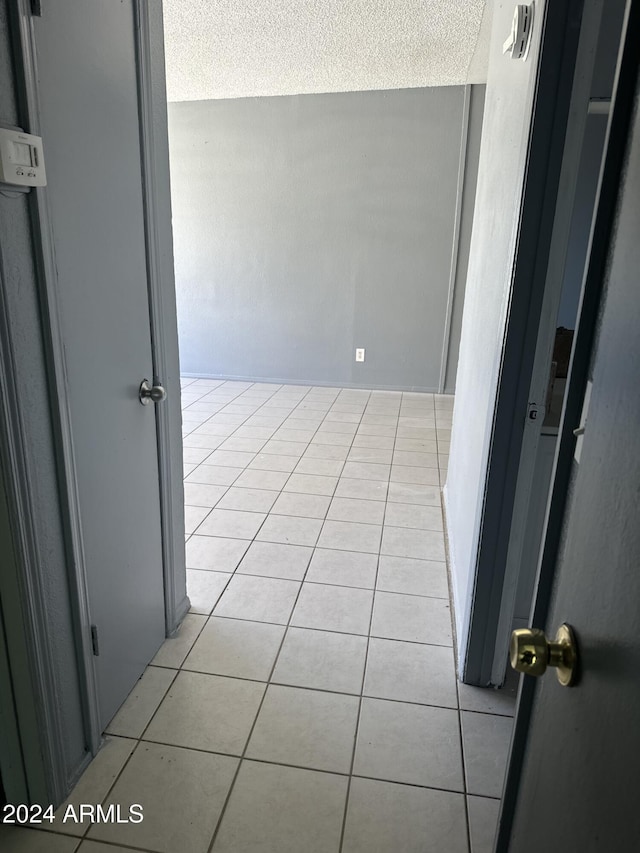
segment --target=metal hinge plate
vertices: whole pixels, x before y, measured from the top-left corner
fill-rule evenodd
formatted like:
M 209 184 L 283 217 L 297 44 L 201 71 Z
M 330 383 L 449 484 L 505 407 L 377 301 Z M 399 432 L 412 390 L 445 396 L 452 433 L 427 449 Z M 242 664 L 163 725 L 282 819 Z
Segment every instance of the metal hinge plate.
M 91 634 L 92 648 L 94 656 L 99 656 L 100 652 L 99 649 L 99 645 L 98 630 L 96 625 L 91 625 Z
M 42 0 L 30 0 L 30 4 L 31 12 L 32 16 L 42 16 Z

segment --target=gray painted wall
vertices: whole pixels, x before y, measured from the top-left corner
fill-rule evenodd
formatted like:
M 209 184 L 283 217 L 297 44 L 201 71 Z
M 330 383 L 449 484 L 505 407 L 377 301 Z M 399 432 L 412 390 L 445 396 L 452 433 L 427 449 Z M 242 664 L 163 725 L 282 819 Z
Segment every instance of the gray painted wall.
M 439 380 L 453 243 L 464 99 L 463 87 L 174 103 L 169 105 L 172 194 L 178 313 L 182 370 L 191 374 L 352 385 L 437 389 Z M 483 87 L 474 87 L 469 151 L 476 157 L 480 135 Z M 463 238 L 469 240 L 468 219 L 475 189 L 473 164 L 469 169 Z M 458 323 L 455 319 L 449 357 L 456 362 Z M 355 364 L 355 347 L 366 347 L 366 363 Z M 458 285 L 463 282 L 467 247 L 462 247 Z
M 452 304 L 451 327 L 446 369 L 445 393 L 454 393 L 455 389 L 464 303 L 476 194 L 486 86 L 474 84 L 471 88 L 471 96 L 466 154 L 465 158 L 463 180 L 463 192 L 461 200 L 459 242 Z
M 532 46 L 526 62 L 512 60 L 502 53 L 502 44 L 510 29 L 514 4 L 504 1 L 495 3 L 476 198 L 463 316 L 450 456 L 445 495 L 449 548 L 459 651 L 465 649 L 474 589 L 475 573 L 489 449 L 513 267 L 541 27 L 534 28 Z M 536 19 L 543 20 L 544 3 L 536 4 Z

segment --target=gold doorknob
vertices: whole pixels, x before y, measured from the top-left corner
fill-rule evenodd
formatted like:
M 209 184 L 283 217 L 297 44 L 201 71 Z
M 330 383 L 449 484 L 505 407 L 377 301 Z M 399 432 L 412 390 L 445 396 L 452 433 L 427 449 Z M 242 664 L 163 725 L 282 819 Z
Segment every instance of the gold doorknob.
M 554 667 L 559 682 L 564 686 L 573 685 L 577 673 L 578 653 L 574 633 L 571 627 L 565 623 L 558 630 L 555 640 L 549 641 L 541 629 L 517 629 L 512 632 L 509 653 L 511 666 L 516 670 L 536 677 L 544 674 L 549 666 Z

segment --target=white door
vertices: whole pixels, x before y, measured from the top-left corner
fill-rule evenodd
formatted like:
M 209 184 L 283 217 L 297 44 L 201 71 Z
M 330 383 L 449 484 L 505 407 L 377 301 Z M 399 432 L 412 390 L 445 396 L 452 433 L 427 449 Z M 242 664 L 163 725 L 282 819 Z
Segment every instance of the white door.
M 97 629 L 98 655 L 95 660 L 98 681 L 100 726 L 105 727 L 163 640 L 165 633 L 163 574 L 155 405 L 141 406 L 138 397 L 140 382 L 153 377 L 147 278 L 136 63 L 134 10 L 131 0 L 101 0 L 94 2 L 47 0 L 41 17 L 34 19 L 42 132 L 44 141 L 60 310 L 64 344 L 91 618 Z

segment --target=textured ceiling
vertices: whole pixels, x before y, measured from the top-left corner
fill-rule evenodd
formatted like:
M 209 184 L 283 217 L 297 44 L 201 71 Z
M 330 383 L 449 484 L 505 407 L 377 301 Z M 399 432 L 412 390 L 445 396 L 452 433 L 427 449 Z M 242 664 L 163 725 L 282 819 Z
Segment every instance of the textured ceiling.
M 454 85 L 486 81 L 490 27 L 490 0 L 291 0 L 164 0 L 168 100 L 175 101 Z

